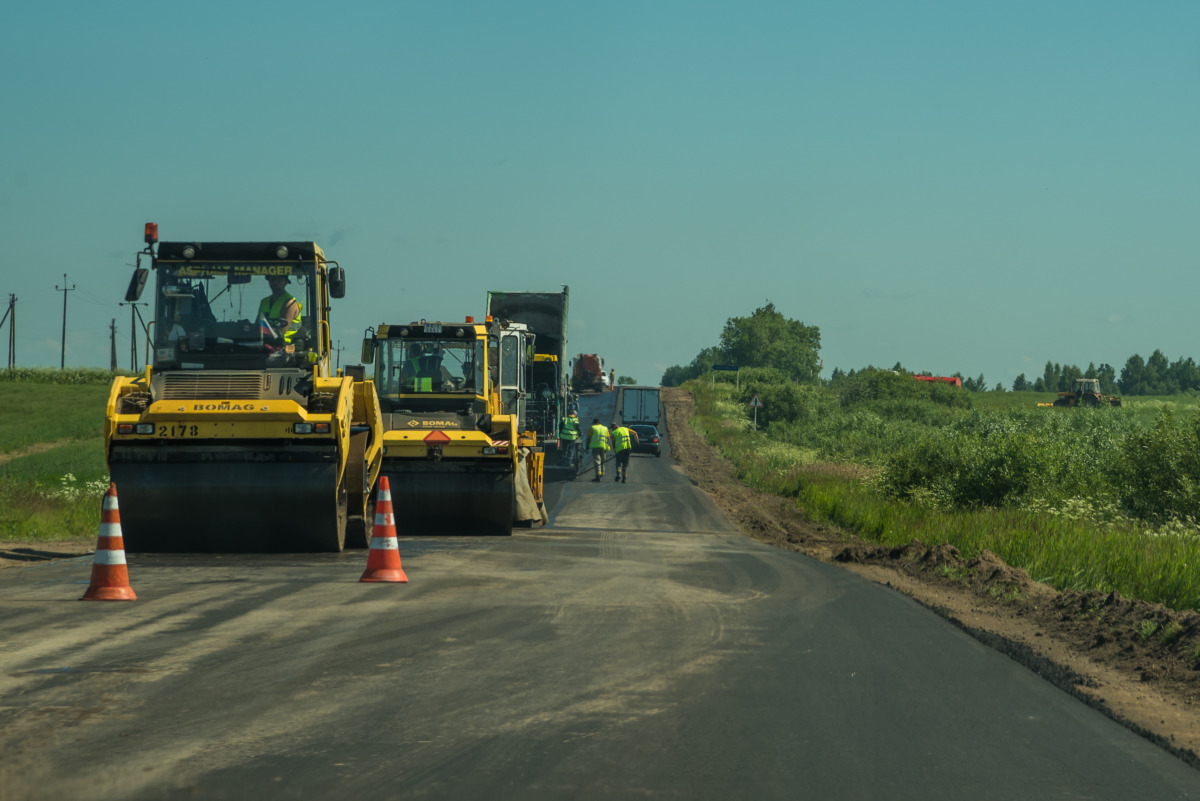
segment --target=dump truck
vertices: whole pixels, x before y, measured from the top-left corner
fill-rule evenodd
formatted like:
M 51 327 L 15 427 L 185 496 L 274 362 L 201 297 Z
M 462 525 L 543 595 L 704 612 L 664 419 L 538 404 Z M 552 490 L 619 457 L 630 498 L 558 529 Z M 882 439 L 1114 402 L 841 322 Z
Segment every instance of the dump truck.
M 104 438 L 107 462 L 120 499 L 123 539 L 126 550 L 157 552 L 312 552 L 369 546 L 371 531 L 370 492 L 381 465 L 383 422 L 375 388 L 360 372 L 331 373 L 329 299 L 345 296 L 345 271 L 312 241 L 222 242 L 158 242 L 158 225 L 149 222 L 125 300 L 136 302 L 154 273 L 153 320 L 148 327 L 148 362 L 143 375 L 116 378 L 107 403 Z
M 660 418 L 660 396 L 658 387 L 640 387 L 627 385 L 618 388 L 617 407 L 617 420 L 626 425 L 639 424 L 658 425 Z
M 1051 405 L 1060 407 L 1095 406 L 1104 405 L 1118 407 L 1122 405 L 1121 397 L 1109 396 L 1102 393 L 1099 386 L 1099 379 L 1093 378 L 1075 378 L 1070 392 L 1060 392 L 1058 397 Z
M 544 454 L 546 471 L 562 475 L 577 475 L 582 456 L 578 444 L 559 443 L 558 434 L 561 419 L 578 408 L 577 396 L 569 390 L 566 369 L 567 324 L 569 289 L 565 284 L 561 292 L 488 291 L 487 314 L 497 321 L 509 321 L 523 325 L 534 334 L 534 358 L 526 363 L 528 396 L 524 411 L 527 428 L 535 432 Z
M 604 371 L 604 360 L 595 354 L 578 354 L 571 363 L 573 369 L 572 388 L 577 392 L 593 391 L 600 392 L 607 388 L 608 378 Z
M 372 363 L 384 421 L 382 475 L 388 477 L 397 514 L 396 528 L 400 535 L 511 535 L 513 526 L 546 523 L 542 493 L 543 455 L 526 423 L 527 361 L 534 352 L 533 336 L 524 325 L 465 317 L 461 322 L 419 320 L 408 324 L 382 324 L 370 330 L 363 343 L 362 361 Z

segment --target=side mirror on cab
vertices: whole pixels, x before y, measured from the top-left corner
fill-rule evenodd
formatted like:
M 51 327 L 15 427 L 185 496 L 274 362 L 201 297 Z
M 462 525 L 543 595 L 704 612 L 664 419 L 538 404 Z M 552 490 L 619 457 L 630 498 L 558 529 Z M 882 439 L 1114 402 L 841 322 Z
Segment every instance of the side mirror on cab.
M 129 285 L 125 297 L 125 302 L 134 302 L 140 299 L 144 289 L 149 273 L 149 269 L 138 267 L 134 272 Z
M 329 287 L 329 293 L 332 298 L 339 299 L 344 298 L 346 287 L 344 270 L 339 266 L 334 266 L 329 271 L 328 277 Z
M 375 358 L 375 341 L 371 339 L 364 339 L 362 344 L 361 359 L 364 364 L 373 363 Z

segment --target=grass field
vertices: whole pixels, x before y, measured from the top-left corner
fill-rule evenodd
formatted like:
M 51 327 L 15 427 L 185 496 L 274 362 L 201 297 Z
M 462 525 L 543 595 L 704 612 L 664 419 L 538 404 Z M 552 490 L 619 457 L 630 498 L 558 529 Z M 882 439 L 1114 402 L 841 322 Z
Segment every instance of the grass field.
M 0 400 L 6 413 L 0 417 L 0 455 L 22 450 L 33 444 L 64 440 L 97 439 L 102 438 L 105 406 L 110 386 L 101 384 L 63 385 L 18 382 L 7 383 L 0 381 Z
M 107 486 L 107 467 L 104 460 L 103 441 L 104 410 L 110 387 L 101 379 L 92 383 L 64 384 L 29 381 L 0 381 L 0 402 L 7 413 L 0 418 L 0 509 L 0 540 L 45 540 L 94 538 L 98 531 L 100 501 Z

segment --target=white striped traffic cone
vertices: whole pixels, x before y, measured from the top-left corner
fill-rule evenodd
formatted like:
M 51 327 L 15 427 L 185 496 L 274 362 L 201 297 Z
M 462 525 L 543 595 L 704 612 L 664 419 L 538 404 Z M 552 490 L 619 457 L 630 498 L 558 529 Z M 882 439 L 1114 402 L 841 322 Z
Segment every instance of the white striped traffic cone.
M 388 477 L 384 476 L 380 478 L 376 502 L 376 513 L 366 570 L 360 579 L 361 582 L 385 582 L 408 583 L 408 578 L 402 568 L 400 558 Z
M 117 495 L 115 484 L 111 483 L 103 500 L 101 520 L 97 547 L 95 552 L 90 584 L 81 600 L 106 600 L 110 601 L 137 600 L 129 581 L 121 529 Z

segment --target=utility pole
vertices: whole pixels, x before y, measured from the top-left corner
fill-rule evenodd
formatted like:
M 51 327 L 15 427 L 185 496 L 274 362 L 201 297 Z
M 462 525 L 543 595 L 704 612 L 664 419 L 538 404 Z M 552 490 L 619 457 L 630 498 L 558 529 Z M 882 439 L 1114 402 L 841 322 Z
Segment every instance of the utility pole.
M 117 369 L 116 331 L 115 318 L 112 318 L 110 325 L 110 333 L 111 359 L 110 368 L 114 373 Z
M 119 302 L 120 306 L 130 305 L 131 309 L 131 371 L 139 373 L 138 360 L 137 338 L 138 328 L 137 324 L 140 320 L 140 313 L 136 307 L 149 305 L 146 302 Z M 143 322 L 142 329 L 146 328 Z
M 15 294 L 10 293 L 9 306 L 5 313 L 3 318 L 0 318 L 0 328 L 2 328 L 6 320 L 9 324 L 9 337 L 7 359 L 7 368 L 12 369 L 15 365 L 15 304 L 17 299 Z
M 60 365 L 60 370 L 65 368 L 65 347 L 67 304 L 67 292 L 75 290 L 75 285 L 68 287 L 66 285 L 67 274 L 64 274 L 64 285 L 61 289 L 56 285 L 55 290 L 63 292 L 64 296 L 63 313 L 62 338 L 62 343 Z

